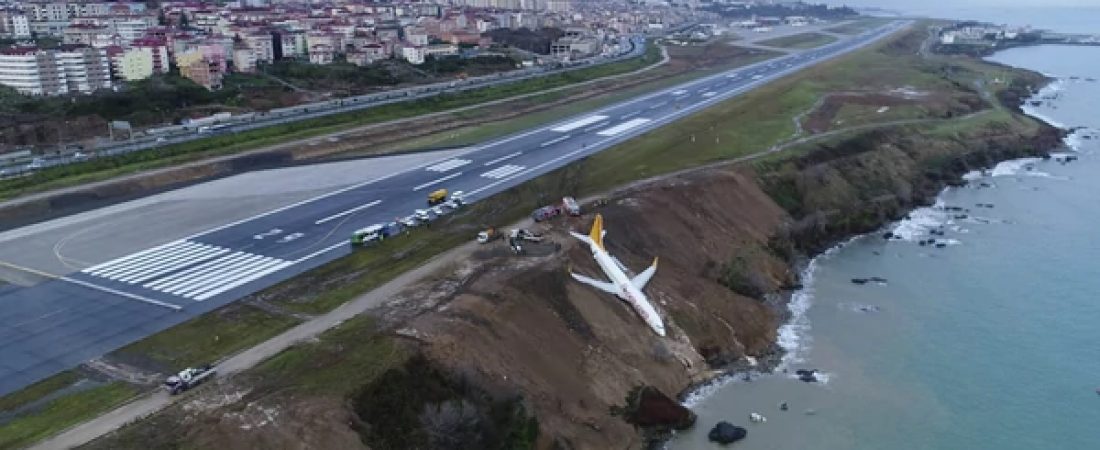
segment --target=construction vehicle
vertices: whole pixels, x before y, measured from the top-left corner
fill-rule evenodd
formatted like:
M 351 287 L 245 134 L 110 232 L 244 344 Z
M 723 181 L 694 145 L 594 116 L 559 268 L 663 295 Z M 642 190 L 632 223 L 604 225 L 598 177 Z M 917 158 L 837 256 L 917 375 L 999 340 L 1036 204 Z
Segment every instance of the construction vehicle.
M 369 243 L 381 241 L 388 237 L 398 234 L 403 230 L 403 226 L 395 221 L 383 224 L 377 224 L 354 231 L 350 239 L 350 243 L 354 246 L 364 245 Z
M 450 196 L 450 201 L 455 203 L 460 206 L 466 205 L 465 195 L 464 191 L 454 191 Z
M 562 198 L 562 208 L 568 215 L 573 216 L 581 216 L 581 210 L 579 205 L 573 197 L 567 196 Z
M 559 207 L 555 205 L 551 205 L 549 206 L 545 206 L 537 209 L 532 213 L 532 217 L 535 222 L 540 222 L 560 215 L 561 211 Z
M 438 217 L 431 209 L 418 209 L 414 211 L 414 217 L 420 222 L 425 224 L 429 223 Z
M 485 230 L 478 233 L 477 238 L 477 242 L 484 244 L 489 242 L 500 238 L 501 234 L 494 228 L 489 228 Z
M 398 219 L 398 222 L 403 226 L 407 228 L 411 228 L 419 226 L 421 222 L 417 218 L 415 214 L 409 215 L 402 218 Z
M 207 364 L 197 367 L 190 367 L 185 369 L 174 375 L 168 377 L 164 384 L 169 391 L 171 395 L 175 395 L 195 387 L 214 376 L 216 371 L 213 365 Z
M 522 240 L 532 242 L 541 242 L 543 238 L 541 235 L 532 232 L 526 229 L 511 229 L 509 237 L 513 240 L 518 241 Z
M 447 200 L 448 195 L 448 191 L 445 189 L 438 189 L 428 194 L 428 206 L 434 206 L 438 204 L 442 203 Z

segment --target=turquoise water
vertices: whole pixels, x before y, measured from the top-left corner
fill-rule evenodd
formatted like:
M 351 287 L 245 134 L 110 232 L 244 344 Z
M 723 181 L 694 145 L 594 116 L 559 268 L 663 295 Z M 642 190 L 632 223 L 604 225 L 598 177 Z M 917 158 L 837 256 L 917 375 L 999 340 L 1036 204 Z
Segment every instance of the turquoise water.
M 1100 297 L 1100 83 L 1086 78 L 1100 79 L 1100 47 L 1039 47 L 1009 50 L 992 59 L 1058 76 L 1060 80 L 1039 95 L 1048 100 L 1030 112 L 1069 127 L 1088 127 L 1068 139 L 1080 160 L 1063 165 L 1056 160 L 1007 162 L 984 174 L 973 174 L 971 187 L 946 190 L 939 205 L 968 208 L 965 219 L 938 207 L 913 212 L 911 219 L 890 228 L 909 239 L 887 241 L 879 234 L 859 238 L 817 260 L 809 274 L 808 289 L 796 298 L 797 320 L 783 330 L 783 344 L 792 350 L 786 367 L 821 369 L 828 382 L 808 385 L 781 373 L 713 387 L 688 402 L 701 417 L 696 429 L 675 438 L 670 449 L 716 448 L 704 436 L 717 420 L 728 420 L 747 427 L 750 435 L 735 448 L 755 449 L 1100 449 Z M 886 284 L 853 285 L 851 278 L 886 277 Z M 920 246 L 917 241 L 932 238 L 951 244 L 943 248 Z M 759 412 L 768 417 L 768 423 L 748 424 L 748 412 Z M 779 411 L 779 402 L 788 402 L 790 411 Z M 944 236 L 929 235 L 931 229 L 944 231 Z

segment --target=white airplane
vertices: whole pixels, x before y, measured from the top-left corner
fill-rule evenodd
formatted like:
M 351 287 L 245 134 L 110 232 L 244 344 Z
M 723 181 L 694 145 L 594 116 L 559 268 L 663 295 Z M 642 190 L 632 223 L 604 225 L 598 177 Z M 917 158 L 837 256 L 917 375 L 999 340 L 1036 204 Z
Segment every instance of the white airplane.
M 574 232 L 570 232 L 573 236 L 589 245 L 595 260 L 611 282 L 600 281 L 570 272 L 571 276 L 576 280 L 617 296 L 631 305 L 642 318 L 656 333 L 662 337 L 667 334 L 661 317 L 642 291 L 644 287 L 654 274 L 657 267 L 657 257 L 652 265 L 632 279 L 626 275 L 627 270 L 621 262 L 609 254 L 604 247 L 603 240 L 606 232 L 603 228 L 603 220 L 601 215 L 597 214 L 590 232 L 587 236 Z

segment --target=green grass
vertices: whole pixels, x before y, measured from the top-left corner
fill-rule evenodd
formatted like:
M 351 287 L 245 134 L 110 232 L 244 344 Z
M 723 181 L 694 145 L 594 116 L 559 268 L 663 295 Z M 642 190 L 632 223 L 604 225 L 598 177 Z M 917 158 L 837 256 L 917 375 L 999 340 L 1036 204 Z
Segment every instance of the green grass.
M 834 118 L 830 128 L 842 128 L 855 125 L 920 118 L 927 115 L 921 108 L 913 105 L 893 105 L 886 111 L 879 113 L 880 106 L 854 104 L 850 103 L 841 106 Z
M 68 387 L 82 378 L 77 372 L 70 370 L 55 375 L 34 384 L 23 389 L 6 395 L 0 398 L 0 411 L 11 411 L 41 399 L 57 391 Z
M 382 106 L 238 133 L 216 136 L 210 138 L 112 157 L 94 159 L 87 162 L 49 168 L 27 176 L 0 181 L 0 200 L 14 198 L 22 195 L 113 178 L 118 176 L 161 167 L 165 167 L 216 156 L 233 154 L 270 145 L 321 135 L 358 126 L 412 117 L 545 90 L 636 70 L 659 61 L 661 57 L 659 48 L 650 43 L 643 56 L 624 61 L 513 83 L 452 94 L 444 94 L 424 99 Z
M 294 346 L 267 360 L 248 373 L 261 385 L 265 380 L 273 381 L 280 386 L 287 386 L 299 391 L 345 395 L 352 393 L 358 387 L 366 384 L 389 369 L 398 366 L 410 356 L 409 352 L 390 337 L 378 334 L 373 319 L 362 314 L 320 335 L 317 340 Z
M 757 42 L 757 44 L 762 45 L 781 48 L 798 49 L 809 49 L 819 47 L 836 41 L 836 37 L 817 33 L 803 33 L 772 39 Z
M 235 304 L 201 316 L 152 335 L 111 353 L 122 358 L 135 357 L 155 363 L 163 371 L 173 371 L 190 366 L 213 362 L 268 339 L 300 323 L 296 318 L 280 315 L 276 315 L 246 304 Z
M 104 385 L 61 397 L 48 403 L 41 410 L 18 417 L 0 427 L 0 448 L 19 448 L 32 444 L 96 416 L 134 397 L 137 393 L 136 389 L 130 385 L 120 382 L 113 382 Z
M 399 275 L 426 262 L 443 251 L 469 241 L 476 235 L 475 228 L 468 228 L 466 232 L 455 230 L 464 228 L 453 222 L 444 230 L 428 229 L 414 230 L 411 237 L 395 237 L 377 245 L 359 249 L 348 257 L 342 258 L 307 274 L 310 278 L 338 278 L 340 274 L 357 273 L 353 280 L 342 285 L 317 290 L 302 285 L 302 294 L 281 299 L 276 302 L 289 310 L 310 314 L 318 314 L 327 312 L 365 292 L 372 290 Z

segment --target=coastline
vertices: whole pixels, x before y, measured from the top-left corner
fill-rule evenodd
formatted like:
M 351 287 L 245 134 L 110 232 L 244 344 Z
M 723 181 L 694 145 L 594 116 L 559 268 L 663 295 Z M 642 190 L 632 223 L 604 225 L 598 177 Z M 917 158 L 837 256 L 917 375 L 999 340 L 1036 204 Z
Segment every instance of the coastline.
M 685 408 L 694 410 L 700 403 L 729 385 L 752 381 L 755 377 L 780 373 L 787 375 L 792 365 L 801 362 L 813 339 L 811 333 L 812 325 L 806 316 L 814 301 L 814 276 L 818 265 L 848 245 L 863 238 L 880 236 L 887 232 L 892 233 L 895 239 L 915 240 L 917 230 L 927 230 L 944 224 L 935 215 L 944 215 L 943 195 L 953 188 L 966 185 L 977 175 L 1000 172 L 1004 175 L 1021 173 L 1027 163 L 1051 158 L 1061 154 L 1077 153 L 1080 137 L 1078 130 L 1039 112 L 1030 105 L 1031 101 L 1062 91 L 1062 79 L 1052 74 L 1042 73 L 1043 85 L 1014 98 L 1015 104 L 1003 105 L 1038 121 L 1044 126 L 1055 129 L 1060 135 L 1060 144 L 1036 150 L 1037 155 L 996 160 L 985 167 L 954 172 L 952 180 L 943 180 L 937 194 L 929 198 L 913 202 L 905 212 L 902 219 L 883 223 L 874 230 L 837 237 L 822 250 L 805 256 L 789 268 L 798 274 L 799 289 L 777 293 L 783 299 L 778 305 L 783 318 L 777 330 L 777 339 L 773 350 L 752 367 L 742 360 L 723 369 L 712 378 L 693 385 L 678 394 L 677 398 Z M 655 447 L 667 449 L 675 437 L 675 433 Z M 817 372 L 820 384 L 827 384 L 829 373 Z M 1026 68 L 1007 66 L 1017 70 L 1036 72 Z M 790 373 L 789 378 L 798 378 Z

